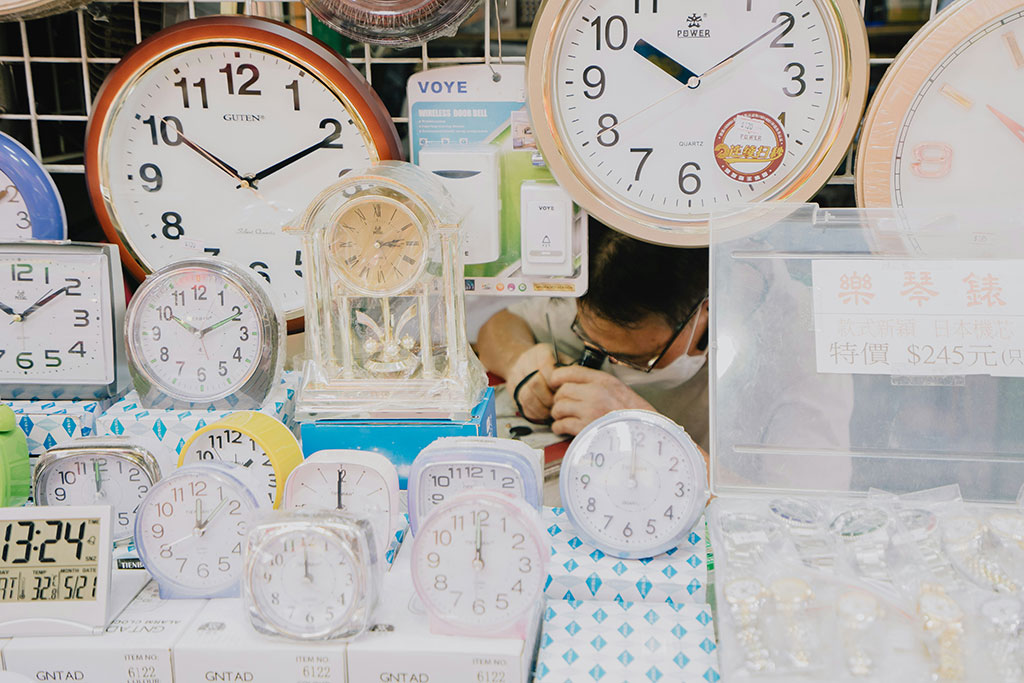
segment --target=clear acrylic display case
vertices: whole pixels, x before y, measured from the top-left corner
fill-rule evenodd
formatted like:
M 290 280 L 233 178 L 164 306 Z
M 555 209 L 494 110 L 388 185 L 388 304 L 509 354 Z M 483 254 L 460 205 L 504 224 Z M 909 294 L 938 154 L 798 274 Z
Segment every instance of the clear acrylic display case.
M 350 174 L 321 193 L 309 206 L 298 229 L 304 232 L 304 258 L 307 266 L 306 361 L 303 385 L 298 397 L 297 418 L 301 420 L 398 417 L 467 418 L 486 386 L 486 374 L 467 342 L 460 242 L 462 216 L 439 180 L 416 166 L 402 162 L 382 162 L 364 171 Z

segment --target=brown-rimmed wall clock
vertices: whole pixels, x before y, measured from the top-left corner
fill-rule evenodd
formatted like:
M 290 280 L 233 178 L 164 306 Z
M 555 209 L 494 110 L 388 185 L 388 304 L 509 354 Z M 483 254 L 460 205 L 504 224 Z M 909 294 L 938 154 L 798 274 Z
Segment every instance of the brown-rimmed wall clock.
M 97 97 L 87 133 L 86 172 L 91 199 L 107 237 L 121 246 L 123 262 L 137 279 L 166 264 L 187 257 L 213 255 L 253 269 L 271 283 L 292 328 L 301 324 L 305 291 L 300 237 L 283 232 L 281 227 L 297 222 L 313 197 L 348 171 L 361 169 L 380 160 L 402 158 L 399 137 L 382 102 L 355 68 L 311 36 L 279 22 L 247 16 L 214 16 L 187 21 L 165 29 L 133 48 L 110 74 Z

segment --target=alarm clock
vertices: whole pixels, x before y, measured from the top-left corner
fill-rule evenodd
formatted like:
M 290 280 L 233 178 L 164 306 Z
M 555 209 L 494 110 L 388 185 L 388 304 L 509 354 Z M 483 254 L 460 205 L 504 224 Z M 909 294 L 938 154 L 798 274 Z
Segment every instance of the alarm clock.
M 382 159 L 403 158 L 399 137 L 386 108 L 358 70 L 314 37 L 280 22 L 251 16 L 205 16 L 170 26 L 141 42 L 110 72 L 94 103 L 84 146 L 86 175 L 92 205 L 108 239 L 121 247 L 127 269 L 138 280 L 169 263 L 196 256 L 212 256 L 251 270 L 271 284 L 281 300 L 283 313 L 292 326 L 302 326 L 306 269 L 298 237 L 280 230 L 298 219 L 305 206 L 333 179 Z
M 260 508 L 259 501 L 244 467 L 232 463 L 210 461 L 181 467 L 154 484 L 140 506 L 135 523 L 135 538 L 140 559 L 147 570 L 157 581 L 161 598 L 201 598 L 238 596 L 243 567 L 243 549 L 248 528 Z
M 127 311 L 125 337 L 130 370 L 142 407 L 189 409 L 197 407 L 239 410 L 260 407 L 273 387 L 280 381 L 284 358 L 284 321 L 260 279 L 248 270 L 231 263 L 207 258 L 195 258 L 169 264 L 147 278 L 133 296 Z
M 264 414 L 252 411 L 241 411 L 202 427 L 193 434 L 181 449 L 178 463 L 179 467 L 187 464 L 214 461 L 229 462 L 237 464 L 248 470 L 258 484 L 257 489 L 271 507 L 277 507 L 280 503 L 284 483 L 290 474 L 302 461 L 301 449 L 292 432 L 279 421 Z
M 67 223 L 63 202 L 52 178 L 31 152 L 10 135 L 0 132 L 0 241 L 15 241 L 27 239 L 52 240 L 64 240 L 67 236 Z
M 5 346 L 0 351 L 0 397 L 16 399 L 102 399 L 120 395 L 128 383 L 123 345 L 120 341 L 124 323 L 124 288 L 117 250 L 110 245 L 67 242 L 17 242 L 0 244 L 0 320 L 5 332 Z
M 316 17 L 335 30 L 353 40 L 377 45 L 408 46 L 426 42 L 438 37 L 454 35 L 462 22 L 481 5 L 481 0 L 305 0 L 305 5 Z
M 542 605 L 550 547 L 536 510 L 522 500 L 484 489 L 467 489 L 450 498 L 423 521 L 412 545 L 412 577 L 415 590 L 430 616 L 431 632 L 480 637 L 524 637 L 528 626 Z
M 160 467 L 154 455 L 147 450 L 124 439 L 112 437 L 87 437 L 51 448 L 38 459 L 33 475 L 34 500 L 37 505 L 110 505 L 113 512 L 113 533 L 115 546 L 132 538 L 137 508 L 152 486 L 161 476 Z
M 344 512 L 321 510 L 293 510 L 276 513 L 250 529 L 246 546 L 243 598 L 251 621 L 257 631 L 298 640 L 324 640 L 355 636 L 367 629 L 380 592 L 380 558 L 376 555 L 372 524 L 360 516 Z
M 401 503 L 398 472 L 394 464 L 386 457 L 378 453 L 366 451 L 338 449 L 319 451 L 311 455 L 293 469 L 285 482 L 282 507 L 286 509 L 332 509 L 360 516 L 370 521 L 374 528 L 378 557 L 383 559 L 388 546 L 398 531 L 401 518 Z
M 447 437 L 438 439 L 422 450 L 413 461 L 408 478 L 408 505 L 411 531 L 414 535 L 424 518 L 453 495 L 468 488 L 486 488 L 521 498 L 537 510 L 541 509 L 543 478 L 542 465 L 543 453 L 531 448 L 521 441 L 488 437 Z
M 30 462 L 26 436 L 17 423 L 16 415 L 8 405 L 0 404 L 0 507 L 17 507 L 26 504 L 30 494 Z
M 571 443 L 562 461 L 559 480 L 562 502 L 579 538 L 609 555 L 624 558 L 647 558 L 666 552 L 684 540 L 700 517 L 708 498 L 706 465 L 702 453 L 682 428 L 658 413 L 639 410 L 618 410 L 597 419 L 584 428 Z

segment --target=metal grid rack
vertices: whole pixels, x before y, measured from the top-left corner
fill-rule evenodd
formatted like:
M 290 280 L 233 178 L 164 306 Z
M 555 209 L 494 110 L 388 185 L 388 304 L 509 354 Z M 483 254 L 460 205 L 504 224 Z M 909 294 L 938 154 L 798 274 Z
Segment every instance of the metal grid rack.
M 86 126 L 96 92 L 107 73 L 127 50 L 165 25 L 200 15 L 236 11 L 266 16 L 279 8 L 302 7 L 296 3 L 222 3 L 191 0 L 111 0 L 50 18 L 0 24 L 0 102 L 20 102 L 24 106 L 0 109 L 0 124 L 36 154 L 52 174 L 84 174 L 81 154 Z M 482 26 L 491 27 L 457 56 L 447 55 L 441 45 L 450 47 L 450 41 L 437 41 L 402 51 L 387 51 L 368 45 L 355 46 L 347 58 L 360 67 L 371 84 L 389 70 L 412 72 L 440 65 L 486 63 L 498 60 L 501 38 L 492 20 L 501 0 L 484 0 Z M 828 183 L 832 186 L 853 185 L 853 146 L 844 163 Z M 301 9 L 293 16 L 274 15 L 308 31 L 314 22 L 308 11 Z M 871 57 L 873 85 L 893 58 Z M 409 119 L 401 115 L 401 103 L 388 102 L 394 120 L 402 132 Z M 509 63 L 523 63 L 523 56 L 502 56 Z M 929 18 L 936 14 L 938 0 L 930 0 Z M 868 12 L 868 0 L 859 0 L 862 14 Z M 39 98 L 44 90 L 48 97 Z

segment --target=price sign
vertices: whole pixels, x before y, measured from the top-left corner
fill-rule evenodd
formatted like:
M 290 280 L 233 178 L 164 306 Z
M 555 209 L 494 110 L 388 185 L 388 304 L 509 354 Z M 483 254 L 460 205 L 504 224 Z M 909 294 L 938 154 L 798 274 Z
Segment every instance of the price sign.
M 817 371 L 824 373 L 938 376 L 977 375 L 1024 377 L 1024 262 L 1011 260 L 950 261 L 840 259 L 814 261 L 812 268 Z
M 99 632 L 107 625 L 111 570 L 111 508 L 107 506 L 40 506 L 16 508 L 3 508 L 0 512 L 0 636 L 77 634 Z

